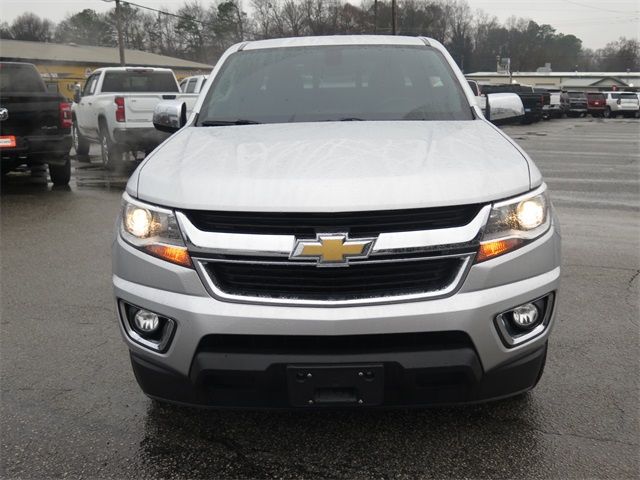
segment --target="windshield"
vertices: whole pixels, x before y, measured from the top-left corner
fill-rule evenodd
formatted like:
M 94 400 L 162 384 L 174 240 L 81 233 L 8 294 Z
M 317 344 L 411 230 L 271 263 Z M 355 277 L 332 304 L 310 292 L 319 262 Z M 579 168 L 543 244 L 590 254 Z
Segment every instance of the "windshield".
M 13 92 L 17 93 L 36 92 L 45 92 L 45 86 L 39 73 L 33 65 L 25 64 L 20 64 L 2 63 L 0 66 L 0 92 L 4 93 Z
M 569 97 L 572 98 L 584 98 L 585 96 L 586 95 L 582 92 L 568 92 Z
M 169 71 L 146 71 L 122 71 L 106 72 L 101 91 L 105 93 L 136 92 L 179 92 L 178 86 L 175 80 L 173 73 Z
M 612 97 L 614 99 L 618 99 L 635 100 L 638 98 L 635 93 L 621 93 L 617 94 L 613 94 Z
M 470 106 L 458 82 L 442 55 L 433 48 L 404 46 L 316 46 L 312 47 L 290 47 L 237 52 L 228 58 L 205 97 L 197 125 L 214 124 L 218 122 L 275 123 L 352 120 L 473 120 Z

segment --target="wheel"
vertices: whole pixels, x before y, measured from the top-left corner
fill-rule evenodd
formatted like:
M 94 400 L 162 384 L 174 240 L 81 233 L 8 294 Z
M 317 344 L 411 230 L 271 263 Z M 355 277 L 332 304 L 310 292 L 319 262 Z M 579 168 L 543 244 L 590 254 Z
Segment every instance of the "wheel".
M 67 155 L 63 164 L 59 165 L 49 164 L 48 166 L 49 170 L 49 174 L 54 185 L 59 186 L 65 186 L 69 183 L 71 175 L 71 170 L 70 159 Z
M 123 155 L 117 145 L 112 142 L 105 126 L 101 124 L 100 132 L 101 162 L 106 170 L 116 170 L 120 168 L 122 163 Z
M 72 128 L 72 139 L 73 145 L 78 161 L 85 162 L 89 161 L 88 155 L 89 153 L 90 145 L 88 141 L 80 132 L 76 121 L 74 117 Z
M 603 117 L 606 118 L 612 118 L 612 113 L 610 107 L 606 107 L 603 113 Z

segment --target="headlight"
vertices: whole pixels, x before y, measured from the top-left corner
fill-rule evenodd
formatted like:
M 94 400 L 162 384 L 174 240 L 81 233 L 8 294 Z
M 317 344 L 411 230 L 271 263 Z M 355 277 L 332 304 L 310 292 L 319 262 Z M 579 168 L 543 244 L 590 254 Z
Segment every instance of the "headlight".
M 133 246 L 152 255 L 170 262 L 187 267 L 192 267 L 192 262 L 179 229 L 177 221 L 173 211 L 140 202 L 133 199 L 125 193 L 123 200 L 120 227 L 120 232 L 123 239 Z
M 476 262 L 481 262 L 514 250 L 539 237 L 549 229 L 550 223 L 549 201 L 546 194 L 546 184 L 532 192 L 512 199 L 494 204 L 484 232 Z

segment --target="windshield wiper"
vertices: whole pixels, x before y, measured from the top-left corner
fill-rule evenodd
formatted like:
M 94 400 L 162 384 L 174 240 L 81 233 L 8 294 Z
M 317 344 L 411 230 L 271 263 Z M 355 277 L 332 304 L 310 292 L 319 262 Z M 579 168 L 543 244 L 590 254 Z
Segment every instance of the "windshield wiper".
M 247 125 L 260 124 L 261 122 L 251 120 L 241 119 L 228 121 L 224 120 L 208 120 L 201 122 L 201 126 L 209 127 L 212 126 L 217 126 L 240 125 Z
M 366 121 L 365 119 L 357 117 L 341 117 L 343 118 L 339 118 L 325 119 L 321 121 L 328 122 L 337 122 L 356 121 Z

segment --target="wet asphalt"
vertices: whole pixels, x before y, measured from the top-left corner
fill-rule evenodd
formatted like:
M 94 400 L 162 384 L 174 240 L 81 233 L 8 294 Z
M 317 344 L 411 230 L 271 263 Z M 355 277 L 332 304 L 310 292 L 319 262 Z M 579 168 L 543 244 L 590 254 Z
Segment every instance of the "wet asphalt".
M 0 457 L 2 478 L 440 478 L 639 478 L 639 425 L 640 121 L 629 119 L 604 120 L 587 118 L 558 120 L 503 128 L 530 153 L 547 179 L 563 228 L 563 280 L 557 320 L 544 376 L 536 389 L 523 397 L 482 405 L 421 410 L 286 412 L 202 410 L 159 405 L 146 398 L 137 387 L 117 325 L 110 283 L 110 243 L 123 187 L 134 163 L 122 174 L 105 173 L 95 157 L 91 164 L 77 163 L 70 189 L 57 189 L 25 173 L 12 174 L 2 182 L 1 192 Z

